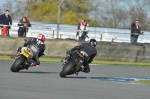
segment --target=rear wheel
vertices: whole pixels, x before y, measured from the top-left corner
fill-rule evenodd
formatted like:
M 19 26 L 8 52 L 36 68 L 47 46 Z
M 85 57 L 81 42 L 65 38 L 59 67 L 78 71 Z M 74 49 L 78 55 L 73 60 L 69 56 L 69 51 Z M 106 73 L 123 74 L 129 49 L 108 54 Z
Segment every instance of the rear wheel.
M 10 69 L 12 72 L 18 72 L 22 69 L 21 64 L 22 66 L 25 61 L 27 59 L 23 56 L 21 56 L 15 60 Z
M 75 68 L 75 62 L 74 61 L 70 61 L 67 65 L 65 65 L 60 73 L 60 77 L 66 77 L 67 73 L 68 75 L 69 73 L 74 66 Z

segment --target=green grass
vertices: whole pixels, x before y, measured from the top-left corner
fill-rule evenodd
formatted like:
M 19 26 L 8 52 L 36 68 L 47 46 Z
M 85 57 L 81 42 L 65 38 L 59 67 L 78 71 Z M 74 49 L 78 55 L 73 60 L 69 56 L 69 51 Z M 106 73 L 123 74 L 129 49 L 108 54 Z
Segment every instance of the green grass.
M 112 65 L 116 65 L 129 66 L 150 66 L 150 63 L 136 62 L 125 62 L 111 61 L 101 61 L 95 60 L 94 59 L 93 64 L 101 64 Z
M 113 65 L 117 66 L 115 65 L 124 66 L 150 66 L 150 63 L 146 63 L 134 62 L 125 62 L 111 61 L 103 61 L 95 60 L 91 63 L 94 64 L 98 64 L 109 65 Z M 53 58 L 41 57 L 40 60 L 42 62 L 55 62 L 60 63 L 61 59 L 62 58 Z M 11 61 L 12 59 L 11 60 L 10 56 L 0 56 L 0 60 L 6 60 Z
M 137 83 L 146 84 L 150 84 L 150 80 L 141 80 L 137 81 Z
M 9 57 L 11 56 L 0 56 L 0 60 L 13 60 Z

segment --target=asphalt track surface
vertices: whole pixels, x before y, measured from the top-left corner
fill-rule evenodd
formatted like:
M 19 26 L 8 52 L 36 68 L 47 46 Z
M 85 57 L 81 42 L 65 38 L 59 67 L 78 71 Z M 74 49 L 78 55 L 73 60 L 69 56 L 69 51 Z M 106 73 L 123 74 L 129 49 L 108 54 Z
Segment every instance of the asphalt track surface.
M 11 68 L 12 61 L 0 61 L 0 99 L 150 99 L 150 85 L 133 84 L 121 82 L 115 82 L 103 80 L 94 79 L 94 80 L 88 78 L 91 77 L 96 77 L 100 78 L 107 77 L 150 77 L 150 67 L 118 66 L 95 65 L 91 65 L 91 72 L 87 74 L 85 73 L 79 73 L 79 75 L 78 76 L 74 75 L 68 76 L 65 78 L 61 78 L 59 77 L 59 73 L 61 70 L 61 64 L 55 63 L 43 63 L 38 67 L 33 67 L 28 69 L 30 70 L 25 70 L 21 71 L 18 73 L 12 73 L 10 70 L 10 66 Z

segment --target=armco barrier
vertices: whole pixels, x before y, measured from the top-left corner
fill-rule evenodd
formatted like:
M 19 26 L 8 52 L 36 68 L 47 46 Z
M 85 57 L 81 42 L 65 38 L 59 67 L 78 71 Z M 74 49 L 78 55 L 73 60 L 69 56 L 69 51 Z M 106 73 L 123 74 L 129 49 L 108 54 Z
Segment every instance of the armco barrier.
M 97 45 L 98 54 L 96 58 L 96 59 L 103 60 L 119 61 L 137 62 L 150 62 L 150 48 L 149 44 L 142 44 L 134 45 L 127 43 L 102 43 L 102 42 Z
M 75 46 L 79 44 L 78 43 L 76 40 L 65 40 L 55 39 L 53 40 L 47 39 L 45 42 L 46 45 L 45 56 L 50 57 L 64 57 L 66 53 L 66 51 L 71 50 L 69 49 Z M 15 54 L 15 52 L 18 47 L 23 45 L 24 43 L 24 39 L 30 39 L 28 38 L 21 38 L 5 37 L 0 37 L 0 54 L 3 55 L 10 55 Z
M 98 52 L 96 57 L 94 58 L 98 60 L 104 60 L 119 61 L 123 61 L 134 62 L 132 61 L 139 62 L 150 62 L 150 44 L 144 44 L 132 45 L 128 43 L 117 43 L 103 42 L 99 42 L 96 48 Z M 45 57 L 65 57 L 66 51 L 70 50 L 73 47 L 79 44 L 84 43 L 82 42 L 78 42 L 75 40 L 66 40 L 56 39 L 52 40 L 48 39 L 45 42 L 46 46 L 45 55 Z M 24 40 L 25 38 L 19 38 L 4 37 L 0 37 L 0 54 L 3 55 L 11 55 L 15 53 L 16 49 L 24 44 Z M 29 39 L 30 38 L 26 38 L 27 39 Z

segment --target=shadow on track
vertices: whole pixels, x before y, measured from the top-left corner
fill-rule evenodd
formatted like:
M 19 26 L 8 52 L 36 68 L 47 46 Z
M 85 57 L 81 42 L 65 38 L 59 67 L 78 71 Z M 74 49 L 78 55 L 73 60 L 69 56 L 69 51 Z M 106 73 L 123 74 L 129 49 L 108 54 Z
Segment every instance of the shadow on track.
M 70 78 L 83 79 L 87 79 L 87 77 L 85 76 L 67 76 L 64 78 Z
M 68 76 L 64 78 L 80 79 L 84 79 L 95 80 L 107 81 L 116 82 L 131 83 L 136 81 L 134 80 L 138 78 L 126 77 L 96 77 L 82 76 Z
M 31 73 L 36 74 L 58 74 L 60 72 L 49 72 L 37 71 L 21 71 L 17 73 L 30 73 L 33 74 Z
M 98 80 L 105 80 L 114 79 L 114 77 L 98 77 L 86 76 L 67 76 L 64 78 L 69 78 L 82 79 L 92 79 L 95 80 L 93 79 Z

